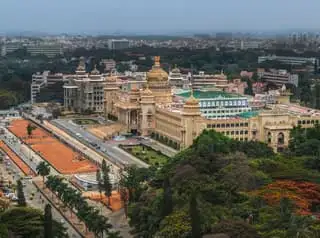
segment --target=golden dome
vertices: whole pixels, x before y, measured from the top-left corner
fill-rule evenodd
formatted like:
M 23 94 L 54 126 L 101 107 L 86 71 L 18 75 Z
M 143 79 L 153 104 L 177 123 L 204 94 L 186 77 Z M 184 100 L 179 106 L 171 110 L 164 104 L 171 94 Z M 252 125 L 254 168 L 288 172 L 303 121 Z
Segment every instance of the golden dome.
M 168 79 L 168 73 L 161 68 L 160 63 L 160 56 L 155 56 L 154 58 L 155 62 L 152 68 L 148 73 L 147 71 L 147 81 L 167 81 Z
M 199 99 L 198 101 L 193 95 L 193 90 L 191 90 L 191 94 L 189 98 L 186 100 L 185 104 L 188 105 L 197 105 L 198 107 L 199 103 Z

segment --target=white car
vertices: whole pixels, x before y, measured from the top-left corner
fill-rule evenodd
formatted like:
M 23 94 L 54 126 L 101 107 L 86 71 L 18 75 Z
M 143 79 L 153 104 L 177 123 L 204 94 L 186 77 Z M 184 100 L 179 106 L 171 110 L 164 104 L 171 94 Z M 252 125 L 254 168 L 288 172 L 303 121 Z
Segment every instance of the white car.
M 12 202 L 13 201 L 17 201 L 18 199 L 19 198 L 15 195 L 11 197 Z

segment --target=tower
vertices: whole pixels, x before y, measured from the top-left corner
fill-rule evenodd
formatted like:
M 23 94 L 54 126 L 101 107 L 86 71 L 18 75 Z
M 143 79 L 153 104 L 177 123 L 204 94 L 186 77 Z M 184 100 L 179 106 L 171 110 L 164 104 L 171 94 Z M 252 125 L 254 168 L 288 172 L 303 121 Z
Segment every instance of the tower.
M 200 110 L 199 101 L 193 96 L 193 92 L 191 89 L 191 94 L 189 98 L 186 101 L 183 108 L 182 113 L 182 121 L 183 125 L 182 140 L 183 138 L 182 145 L 185 148 L 189 146 L 193 144 L 193 140 L 197 135 L 197 120 L 201 119 L 201 114 Z
M 148 73 L 147 71 L 147 77 L 148 85 L 153 94 L 155 102 L 158 104 L 165 103 L 171 103 L 172 101 L 171 87 L 169 85 L 168 77 L 168 73 L 161 68 L 160 60 L 160 56 L 155 56 L 154 59 L 154 64 L 152 68 Z
M 141 126 L 140 130 L 143 137 L 150 134 L 150 130 L 154 128 L 154 124 L 155 104 L 155 98 L 152 92 L 147 85 L 147 88 L 141 92 L 141 98 L 140 102 L 141 110 Z

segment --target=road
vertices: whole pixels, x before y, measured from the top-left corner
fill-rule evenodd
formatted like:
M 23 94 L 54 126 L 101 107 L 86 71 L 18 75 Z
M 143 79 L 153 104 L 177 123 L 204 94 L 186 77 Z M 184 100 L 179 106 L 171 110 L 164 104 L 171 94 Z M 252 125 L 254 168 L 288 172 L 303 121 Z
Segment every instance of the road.
M 99 138 L 90 133 L 80 126 L 67 119 L 57 119 L 50 122 L 53 123 L 52 124 L 67 132 L 69 134 L 80 141 L 84 144 L 92 148 L 92 147 L 100 153 L 104 154 L 106 156 L 113 162 L 117 164 L 126 165 L 135 165 L 139 167 L 143 167 L 147 168 L 149 165 L 131 155 L 120 149 L 118 147 L 116 144 L 105 142 Z

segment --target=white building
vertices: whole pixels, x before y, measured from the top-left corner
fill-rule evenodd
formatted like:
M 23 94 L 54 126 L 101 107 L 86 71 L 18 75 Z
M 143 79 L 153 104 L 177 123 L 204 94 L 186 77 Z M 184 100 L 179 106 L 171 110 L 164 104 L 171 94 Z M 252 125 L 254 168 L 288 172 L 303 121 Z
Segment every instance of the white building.
M 288 70 L 279 70 L 271 69 L 270 71 L 266 71 L 263 69 L 258 69 L 257 74 L 259 78 L 267 82 L 272 83 L 280 87 L 285 84 L 291 84 L 296 86 L 297 87 L 299 82 L 299 78 L 298 74 L 291 74 L 286 71 Z

